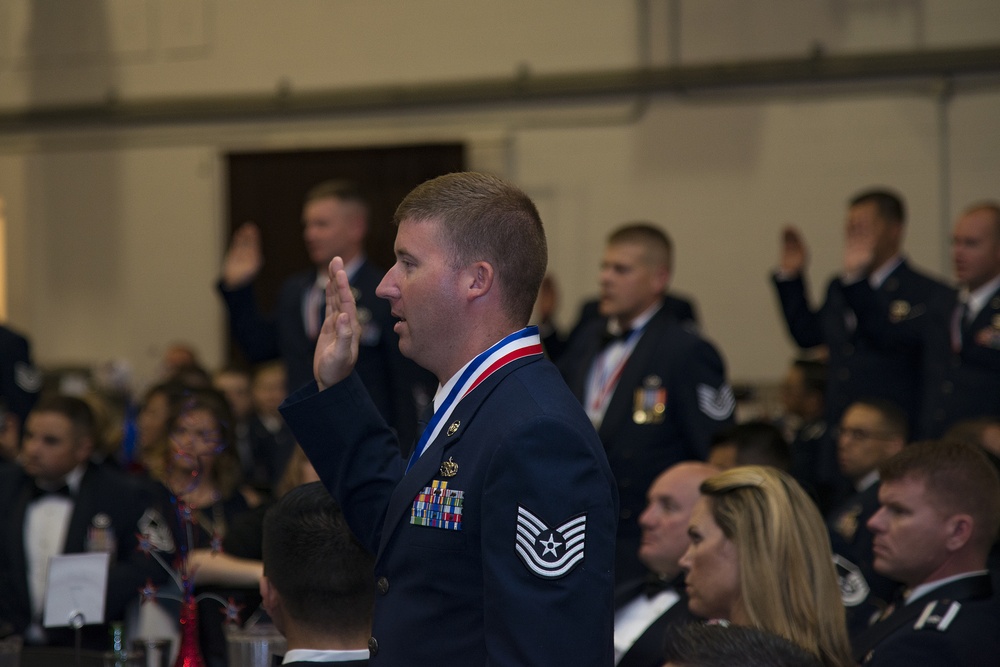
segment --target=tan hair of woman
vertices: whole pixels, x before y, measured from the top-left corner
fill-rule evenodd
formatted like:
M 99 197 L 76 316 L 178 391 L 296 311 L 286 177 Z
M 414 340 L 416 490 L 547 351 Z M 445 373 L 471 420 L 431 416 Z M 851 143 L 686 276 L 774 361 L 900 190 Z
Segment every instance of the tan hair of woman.
M 706 480 L 701 486 L 702 494 L 689 523 L 690 547 L 679 562 L 685 572 L 691 612 L 709 618 L 725 619 L 737 624 L 757 627 L 781 635 L 817 655 L 827 667 L 852 665 L 843 609 L 828 534 L 816 506 L 798 484 L 787 474 L 766 466 L 736 467 Z

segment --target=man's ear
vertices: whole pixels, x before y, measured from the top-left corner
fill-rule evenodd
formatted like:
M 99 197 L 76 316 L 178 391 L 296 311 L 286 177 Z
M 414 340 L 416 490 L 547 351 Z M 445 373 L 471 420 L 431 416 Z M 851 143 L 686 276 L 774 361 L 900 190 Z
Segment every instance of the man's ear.
M 951 551 L 957 551 L 966 545 L 971 538 L 974 530 L 974 520 L 969 514 L 956 514 L 948 518 L 946 525 L 947 534 L 945 546 Z
M 466 270 L 469 277 L 468 286 L 468 293 L 470 300 L 482 297 L 489 293 L 492 287 L 495 277 L 494 267 L 490 263 L 483 261 L 472 263 Z
M 259 582 L 259 590 L 262 600 L 262 606 L 268 613 L 273 615 L 272 612 L 278 602 L 278 595 L 276 590 L 270 582 L 266 575 L 262 575 Z

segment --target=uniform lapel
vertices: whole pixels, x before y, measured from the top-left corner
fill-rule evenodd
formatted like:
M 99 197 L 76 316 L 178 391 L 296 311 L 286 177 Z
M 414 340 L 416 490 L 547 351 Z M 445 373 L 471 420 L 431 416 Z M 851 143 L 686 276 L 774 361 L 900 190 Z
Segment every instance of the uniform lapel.
M 600 434 L 604 443 L 616 441 L 615 432 L 632 418 L 634 395 L 634 389 L 642 385 L 645 372 L 654 365 L 651 360 L 657 339 L 661 337 L 660 332 L 668 315 L 661 308 L 647 324 L 630 356 L 627 360 L 601 423 Z
M 63 553 L 78 553 L 86 551 L 86 536 L 91 519 L 96 512 L 94 505 L 94 494 L 91 489 L 95 482 L 93 464 L 88 463 L 87 467 L 74 500 L 73 510 L 68 527 Z
M 476 413 L 485 400 L 505 377 L 515 370 L 529 363 L 537 362 L 539 358 L 533 356 L 513 362 L 492 374 L 458 404 L 436 437 L 409 471 L 402 478 L 393 493 L 387 507 L 378 554 L 382 554 L 398 525 L 410 512 L 413 502 L 417 495 L 424 487 L 429 486 L 432 479 L 439 474 L 441 463 L 447 451 L 455 447 L 462 439 Z M 451 426 L 457 422 L 459 425 L 452 435 L 448 435 Z

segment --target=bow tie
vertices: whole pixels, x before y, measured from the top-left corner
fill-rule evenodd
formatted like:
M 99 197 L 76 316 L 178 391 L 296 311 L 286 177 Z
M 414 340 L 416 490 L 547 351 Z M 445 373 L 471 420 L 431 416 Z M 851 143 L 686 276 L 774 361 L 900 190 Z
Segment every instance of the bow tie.
M 635 329 L 626 329 L 614 334 L 606 329 L 602 332 L 601 341 L 601 349 L 605 348 L 613 343 L 626 341 Z
M 65 484 L 55 489 L 48 489 L 42 488 L 37 482 L 33 484 L 32 491 L 31 500 L 36 500 L 43 497 L 50 496 L 61 496 L 69 499 L 73 499 L 73 494 L 69 487 Z
M 649 572 L 644 579 L 641 591 L 647 598 L 651 599 L 663 592 L 668 590 L 677 588 L 678 584 L 683 581 L 683 574 L 679 575 L 671 580 L 668 580 L 653 573 Z

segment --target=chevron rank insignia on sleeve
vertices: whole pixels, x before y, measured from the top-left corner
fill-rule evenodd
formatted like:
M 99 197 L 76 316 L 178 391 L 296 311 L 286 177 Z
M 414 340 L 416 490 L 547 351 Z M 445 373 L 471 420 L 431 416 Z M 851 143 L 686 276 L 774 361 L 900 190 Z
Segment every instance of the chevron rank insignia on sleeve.
M 735 397 L 731 388 L 727 383 L 717 389 L 703 383 L 697 385 L 696 392 L 699 409 L 707 416 L 714 420 L 721 421 L 731 416 L 735 407 Z
M 558 526 L 550 527 L 530 511 L 518 504 L 515 544 L 515 549 L 524 565 L 536 576 L 547 579 L 557 579 L 569 574 L 584 558 L 586 526 L 586 512 L 575 516 Z

